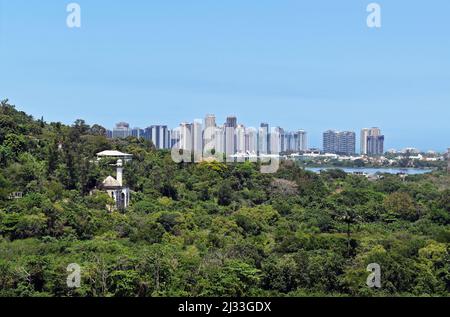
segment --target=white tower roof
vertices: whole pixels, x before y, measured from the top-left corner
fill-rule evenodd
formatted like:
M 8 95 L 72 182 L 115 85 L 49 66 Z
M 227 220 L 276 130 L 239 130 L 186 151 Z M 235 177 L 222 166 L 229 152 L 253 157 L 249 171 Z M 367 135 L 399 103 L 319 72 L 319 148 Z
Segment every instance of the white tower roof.
M 108 176 L 102 183 L 104 187 L 121 187 L 121 185 L 116 179 L 111 176 Z

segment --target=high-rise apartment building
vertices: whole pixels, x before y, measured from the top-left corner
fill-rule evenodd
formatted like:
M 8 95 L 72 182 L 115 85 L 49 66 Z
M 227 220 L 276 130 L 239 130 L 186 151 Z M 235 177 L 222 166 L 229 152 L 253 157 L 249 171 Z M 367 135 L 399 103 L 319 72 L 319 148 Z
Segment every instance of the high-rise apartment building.
M 360 141 L 360 153 L 363 155 L 367 155 L 367 146 L 368 138 L 370 134 L 370 129 L 366 128 L 364 128 L 361 130 Z
M 298 151 L 303 152 L 308 150 L 308 145 L 307 132 L 304 130 L 300 130 L 297 132 L 298 136 Z
M 211 114 L 207 114 L 205 117 L 205 121 L 204 122 L 205 128 L 212 127 L 216 127 L 216 119 L 215 115 Z
M 295 137 L 295 133 L 293 132 L 288 132 L 286 133 L 285 134 L 285 151 L 288 152 L 296 152 L 296 146 Z
M 132 136 L 132 131 L 130 128 L 129 124 L 125 122 L 121 122 L 117 123 L 115 128 L 113 129 L 112 134 L 112 138 L 126 138 Z
M 284 151 L 287 152 L 295 152 L 293 153 L 306 151 L 308 149 L 307 132 L 304 130 L 300 130 L 296 132 L 285 132 L 284 137 L 285 142 L 284 145 Z
M 342 132 L 331 130 L 329 130 L 323 133 L 323 152 L 330 153 L 346 155 L 351 155 L 355 154 L 356 133 L 349 131 L 342 131 Z
M 201 159 L 203 155 L 203 137 L 202 124 L 202 120 L 200 119 L 195 119 L 192 125 L 192 150 L 194 154 L 194 161 L 197 162 L 201 161 Z
M 384 152 L 384 135 L 381 134 L 380 128 L 375 127 L 373 128 L 365 128 L 361 130 L 361 147 L 360 151 L 362 155 L 382 155 Z
M 170 135 L 169 128 L 165 125 L 153 125 L 145 129 L 144 136 L 145 134 L 145 139 L 150 140 L 156 148 L 157 149 L 167 149 L 171 148 Z
M 367 155 L 375 156 L 384 154 L 384 136 L 382 135 L 374 136 L 370 135 L 367 139 Z
M 275 127 L 277 128 L 273 128 L 269 135 L 270 153 L 273 154 L 277 154 L 281 153 L 284 146 L 284 131 L 285 130 L 280 127 Z
M 179 143 L 180 143 L 178 148 L 184 150 L 188 151 L 192 151 L 192 139 L 193 141 L 192 134 L 192 124 L 184 122 L 180 124 L 179 131 Z
M 245 148 L 246 146 L 246 152 L 248 152 L 252 154 L 257 154 L 258 152 L 258 131 L 254 128 L 247 128 L 246 131 L 246 143 Z
M 133 128 L 131 132 L 131 136 L 132 136 L 139 139 L 140 138 L 144 138 L 144 130 L 137 127 Z
M 345 131 L 338 133 L 338 154 L 351 155 L 355 154 L 356 150 L 356 136 L 355 132 Z
M 214 137 L 216 128 L 216 119 L 215 115 L 211 114 L 207 114 L 204 121 L 203 140 L 203 146 L 205 147 L 209 142 L 213 142 Z
M 258 135 L 258 153 L 261 154 L 269 154 L 270 152 L 270 141 L 269 124 L 265 123 L 261 123 Z
M 172 148 L 181 149 L 181 141 L 180 143 L 181 137 L 181 128 L 179 127 L 176 128 L 171 130 L 170 135 L 170 148 Z
M 221 153 L 221 154 L 225 153 L 225 132 L 224 127 L 216 127 L 215 130 L 214 141 L 214 145 L 215 153 Z
M 246 130 L 244 126 L 242 125 L 237 125 L 235 132 L 236 140 L 236 152 L 239 153 L 245 153 L 246 151 Z
M 339 148 L 338 145 L 338 132 L 337 132 L 333 130 L 329 130 L 323 133 L 323 151 L 326 153 L 337 153 Z
M 237 125 L 237 118 L 233 116 L 229 117 L 228 116 L 224 125 L 225 133 L 225 152 L 227 156 L 236 154 L 236 137 L 235 132 Z

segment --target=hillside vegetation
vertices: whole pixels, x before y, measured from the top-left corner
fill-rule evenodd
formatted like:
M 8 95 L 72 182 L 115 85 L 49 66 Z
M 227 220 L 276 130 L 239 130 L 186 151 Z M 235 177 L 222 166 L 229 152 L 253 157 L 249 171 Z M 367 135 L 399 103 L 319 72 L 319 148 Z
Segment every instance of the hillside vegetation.
M 36 120 L 3 101 L 0 110 L 0 296 L 450 296 L 450 178 L 443 169 L 428 175 L 407 177 L 404 181 L 393 175 L 374 181 L 333 170 L 317 175 L 303 170 L 291 162 L 284 162 L 276 174 L 260 174 L 257 163 L 226 164 L 213 162 L 197 164 L 175 164 L 167 151 L 157 151 L 150 143 L 132 138 L 124 140 L 109 140 L 104 137 L 104 128 L 97 125 L 89 126 L 81 119 L 70 126 Z M 125 165 L 125 180 L 132 190 L 132 206 L 123 213 L 106 211 L 110 198 L 102 191 L 93 191 L 107 175 L 116 175 L 109 163 L 95 163 L 95 153 L 108 149 L 114 149 L 133 154 L 135 159 Z M 382 272 L 381 289 L 368 288 L 366 266 L 371 263 L 379 263 Z M 81 288 L 69 289 L 66 284 L 69 263 L 78 263 L 81 268 Z M 23 198 L 11 200 L 9 194 L 23 191 Z

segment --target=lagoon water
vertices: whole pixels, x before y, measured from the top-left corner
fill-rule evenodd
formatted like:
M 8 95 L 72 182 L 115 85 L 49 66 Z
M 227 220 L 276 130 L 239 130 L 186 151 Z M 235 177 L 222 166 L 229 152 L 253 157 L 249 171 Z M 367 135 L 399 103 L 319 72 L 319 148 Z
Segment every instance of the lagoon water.
M 306 170 L 318 173 L 323 170 L 335 169 L 339 169 L 344 171 L 344 172 L 352 174 L 356 172 L 361 173 L 365 173 L 371 175 L 379 173 L 382 174 L 393 174 L 395 175 L 400 173 L 404 173 L 408 175 L 418 175 L 423 174 L 430 173 L 434 170 L 430 169 L 404 168 L 356 168 L 334 167 L 319 167 L 317 168 L 306 168 Z

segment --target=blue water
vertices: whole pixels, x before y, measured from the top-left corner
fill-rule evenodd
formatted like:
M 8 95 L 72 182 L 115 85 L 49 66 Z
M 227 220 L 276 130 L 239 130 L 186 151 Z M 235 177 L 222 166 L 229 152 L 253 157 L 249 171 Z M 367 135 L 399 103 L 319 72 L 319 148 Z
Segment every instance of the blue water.
M 361 172 L 372 175 L 379 173 L 393 174 L 404 173 L 408 175 L 418 175 L 423 174 L 430 173 L 434 170 L 428 169 L 404 168 L 353 168 L 331 167 L 320 167 L 318 168 L 306 168 L 306 170 L 318 173 L 323 170 L 335 169 L 339 169 L 344 171 L 344 172 L 353 174 L 355 172 Z

